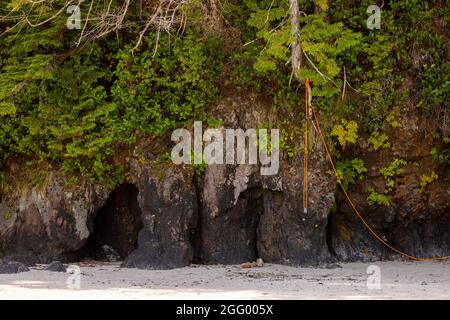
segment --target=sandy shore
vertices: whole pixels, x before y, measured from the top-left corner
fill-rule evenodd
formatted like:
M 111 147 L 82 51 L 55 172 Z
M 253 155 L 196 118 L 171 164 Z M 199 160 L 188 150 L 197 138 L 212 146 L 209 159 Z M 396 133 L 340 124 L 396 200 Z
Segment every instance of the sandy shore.
M 263 268 L 242 269 L 238 266 L 193 266 L 172 270 L 144 270 L 120 268 L 118 264 L 80 265 L 80 289 L 68 289 L 66 284 L 70 274 L 45 271 L 34 268 L 28 272 L 10 275 L 0 274 L 0 299 L 450 299 L 450 262 L 419 263 L 405 262 L 379 262 L 377 263 L 344 263 L 331 269 L 323 268 L 301 268 L 267 264 Z M 381 273 L 380 289 L 369 289 L 367 285 L 367 268 L 371 265 L 379 266 Z

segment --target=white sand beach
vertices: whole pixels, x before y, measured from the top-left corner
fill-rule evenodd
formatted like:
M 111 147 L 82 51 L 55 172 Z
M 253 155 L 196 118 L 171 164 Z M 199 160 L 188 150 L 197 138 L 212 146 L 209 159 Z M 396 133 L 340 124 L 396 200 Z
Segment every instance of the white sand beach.
M 260 268 L 243 269 L 239 266 L 194 266 L 171 270 L 144 270 L 120 268 L 118 263 L 98 264 L 79 264 L 81 272 L 79 289 L 69 289 L 66 282 L 71 274 L 41 270 L 44 266 L 39 266 L 23 273 L 0 275 L 0 299 L 450 299 L 450 262 L 377 262 L 373 263 L 341 263 L 333 268 L 302 268 L 268 264 Z M 381 274 L 380 289 L 369 289 L 367 285 L 367 268 L 371 265 L 379 266 Z

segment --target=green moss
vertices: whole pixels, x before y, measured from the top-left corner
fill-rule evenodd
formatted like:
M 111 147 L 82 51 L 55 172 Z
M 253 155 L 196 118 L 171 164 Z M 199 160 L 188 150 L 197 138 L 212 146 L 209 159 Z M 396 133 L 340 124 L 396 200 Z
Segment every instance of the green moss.
M 422 175 L 420 178 L 419 184 L 420 188 L 420 192 L 423 193 L 425 192 L 427 185 L 438 179 L 439 177 L 433 170 L 430 174 L 426 175 Z
M 391 143 L 389 142 L 389 138 L 385 133 L 381 133 L 377 131 L 374 131 L 369 138 L 368 141 L 371 145 L 374 150 L 384 149 L 389 148 L 391 147 Z
M 5 221 L 8 221 L 12 219 L 13 218 L 13 214 L 9 211 L 8 211 L 6 212 L 5 212 L 3 217 Z

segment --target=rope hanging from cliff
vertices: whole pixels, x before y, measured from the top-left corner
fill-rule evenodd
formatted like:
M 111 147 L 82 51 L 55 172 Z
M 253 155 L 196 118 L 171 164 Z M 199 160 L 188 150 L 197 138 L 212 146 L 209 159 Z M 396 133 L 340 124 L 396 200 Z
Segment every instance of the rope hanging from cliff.
M 305 139 L 304 173 L 304 185 L 303 202 L 305 214 L 307 211 L 307 200 L 308 192 L 307 185 L 308 181 L 307 174 L 308 167 L 307 160 L 308 152 L 307 148 L 308 122 L 312 114 L 313 117 L 313 123 L 320 136 L 321 141 L 326 151 L 328 159 L 338 183 L 343 191 L 345 198 L 356 215 L 366 228 L 372 235 L 376 239 L 389 249 L 398 254 L 409 259 L 417 261 L 441 261 L 450 259 L 450 255 L 448 256 L 424 258 L 413 256 L 398 249 L 391 245 L 375 232 L 371 226 L 366 221 L 350 197 L 342 182 L 339 178 L 335 164 L 327 143 L 325 137 L 324 133 L 320 125 L 318 116 L 313 107 L 311 101 L 311 93 L 308 79 L 306 79 L 305 90 L 306 93 L 305 100 L 306 122 L 304 139 Z

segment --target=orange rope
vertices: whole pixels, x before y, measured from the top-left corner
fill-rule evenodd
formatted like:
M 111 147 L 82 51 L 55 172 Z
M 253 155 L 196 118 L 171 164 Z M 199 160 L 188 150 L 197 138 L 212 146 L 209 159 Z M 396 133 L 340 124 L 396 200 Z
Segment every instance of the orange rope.
M 361 214 L 357 209 L 355 205 L 352 200 L 348 194 L 341 181 L 339 180 L 337 171 L 327 143 L 316 113 L 312 106 L 310 106 L 314 117 L 314 121 L 317 129 L 320 135 L 321 140 L 323 145 L 325 149 L 330 163 L 339 184 L 343 192 L 346 199 L 350 205 L 357 216 L 372 235 L 385 246 L 394 252 L 400 255 L 413 260 L 420 261 L 438 261 L 450 259 L 450 256 L 435 257 L 427 258 L 422 258 L 411 255 L 400 250 L 394 247 L 381 238 L 370 226 L 365 220 Z M 308 79 L 306 83 L 308 86 Z M 303 167 L 306 169 L 308 167 Z

